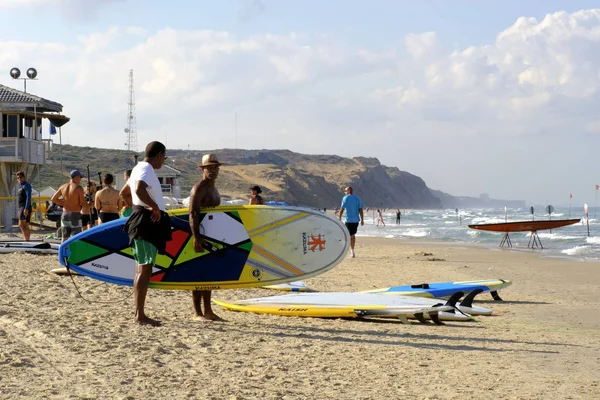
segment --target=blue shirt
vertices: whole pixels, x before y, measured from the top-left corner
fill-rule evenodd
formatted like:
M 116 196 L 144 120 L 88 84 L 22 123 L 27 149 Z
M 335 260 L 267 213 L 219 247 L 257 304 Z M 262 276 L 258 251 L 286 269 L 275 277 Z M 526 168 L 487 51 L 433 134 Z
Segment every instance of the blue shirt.
M 363 208 L 362 202 L 358 196 L 351 194 L 343 196 L 341 207 L 345 209 L 345 222 L 354 223 L 359 223 L 360 221 L 359 209 Z
M 31 186 L 28 182 L 24 181 L 20 186 L 18 190 L 17 196 L 18 202 L 19 207 L 23 207 L 27 209 L 31 208 L 31 200 L 32 190 Z

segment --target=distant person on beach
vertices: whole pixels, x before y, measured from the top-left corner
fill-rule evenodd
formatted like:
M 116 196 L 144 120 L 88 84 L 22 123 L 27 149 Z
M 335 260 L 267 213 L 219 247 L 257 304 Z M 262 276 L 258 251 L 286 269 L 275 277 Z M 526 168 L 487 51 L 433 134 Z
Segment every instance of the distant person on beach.
M 364 224 L 363 205 L 359 197 L 353 194 L 353 190 L 352 187 L 346 187 L 344 190 L 345 195 L 342 200 L 339 213 L 339 219 L 341 220 L 345 210 L 346 212 L 345 224 L 350 234 L 350 239 L 351 255 L 353 259 L 355 256 L 355 236 L 359 223 L 362 227 Z
M 92 181 L 88 181 L 88 184 L 84 191 L 84 198 L 86 204 L 81 208 L 82 230 L 84 231 L 96 225 L 97 224 L 98 216 L 97 211 L 94 205 L 95 196 L 97 191 L 97 185 Z
M 86 203 L 84 197 L 84 191 L 80 184 L 82 177 L 80 170 L 72 170 L 70 173 L 71 178 L 69 182 L 60 186 L 56 193 L 52 197 L 51 201 L 63 207 L 61 219 L 61 230 L 62 242 L 66 241 L 71 236 L 82 232 L 81 210 Z
M 133 168 L 129 182 L 132 197 L 133 211 L 124 228 L 128 234 L 136 263 L 136 272 L 134 280 L 134 286 L 136 318 L 136 322 L 143 325 L 160 326 L 160 322 L 146 316 L 144 309 L 148 286 L 152 273 L 152 269 L 156 261 L 157 254 L 164 254 L 167 242 L 171 239 L 171 230 L 169 218 L 165 211 L 165 206 L 162 194 L 161 185 L 155 170 L 160 169 L 167 158 L 165 146 L 156 140 L 146 145 L 144 161 L 140 162 Z
M 193 236 L 193 240 L 194 248 L 197 253 L 203 253 L 210 244 L 204 241 L 200 233 L 201 209 L 203 209 L 220 205 L 220 196 L 215 186 L 221 164 L 218 160 L 216 154 L 205 154 L 202 158 L 202 162 L 199 166 L 202 171 L 202 179 L 195 184 L 190 192 L 189 211 L 189 221 Z M 193 304 L 197 318 L 215 321 L 222 319 L 213 312 L 211 305 L 211 296 L 212 292 L 209 290 L 192 290 Z M 202 311 L 201 302 L 204 306 L 204 311 Z M 260 189 L 257 185 L 255 188 Z
M 29 225 L 32 212 L 32 189 L 30 184 L 26 181 L 26 177 L 23 171 L 16 172 L 16 180 L 20 185 L 17 192 L 18 210 L 19 227 L 24 237 L 25 242 L 30 240 L 30 229 Z
M 130 216 L 132 212 L 132 200 L 131 189 L 128 183 L 131 175 L 132 170 L 129 169 L 124 172 L 123 178 L 124 176 L 125 183 L 119 194 L 121 198 L 123 207 L 121 210 L 121 216 L 126 217 Z
M 398 209 L 397 208 L 396 215 L 396 224 L 400 224 L 401 222 L 401 215 L 402 215 L 400 210 Z
M 382 211 L 378 209 L 377 212 L 378 214 L 377 227 L 381 226 L 379 225 L 382 224 L 385 228 L 385 223 L 383 219 L 382 212 Z
M 254 186 L 250 188 L 251 193 L 251 197 L 249 201 L 249 205 L 263 205 L 265 204 L 264 200 L 260 194 L 262 193 L 262 189 L 257 185 Z
M 106 173 L 103 178 L 104 188 L 98 191 L 95 198 L 95 206 L 98 211 L 99 223 L 104 223 L 119 219 L 119 209 L 121 206 L 121 201 L 119 191 L 118 191 L 112 187 L 114 179 L 113 175 L 109 173 Z

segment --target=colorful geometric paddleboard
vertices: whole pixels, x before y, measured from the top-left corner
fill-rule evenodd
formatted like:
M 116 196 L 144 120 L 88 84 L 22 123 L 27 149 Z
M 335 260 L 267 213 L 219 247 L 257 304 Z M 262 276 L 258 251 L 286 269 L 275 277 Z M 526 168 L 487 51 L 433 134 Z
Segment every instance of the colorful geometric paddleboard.
M 166 254 L 158 255 L 150 284 L 151 288 L 174 290 L 209 290 L 264 286 L 294 281 L 318 275 L 332 268 L 343 260 L 349 248 L 349 237 L 346 227 L 337 219 L 317 211 L 297 207 L 241 206 L 234 205 L 211 208 L 202 213 L 200 232 L 206 242 L 211 245 L 207 252 L 195 253 L 193 246 L 193 239 L 189 226 L 187 209 L 169 211 L 173 239 L 167 243 Z M 60 245 L 59 260 L 62 264 L 83 275 L 110 283 L 132 286 L 135 273 L 135 263 L 127 234 L 122 230 L 127 218 L 122 218 L 82 232 Z

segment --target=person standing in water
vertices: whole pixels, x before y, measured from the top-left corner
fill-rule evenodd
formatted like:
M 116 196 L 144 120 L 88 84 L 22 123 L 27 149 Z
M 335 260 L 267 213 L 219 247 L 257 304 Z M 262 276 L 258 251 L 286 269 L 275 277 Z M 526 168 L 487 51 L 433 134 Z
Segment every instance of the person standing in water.
M 378 214 L 377 227 L 379 227 L 380 223 L 385 227 L 385 223 L 383 219 L 382 213 L 380 209 L 378 209 L 377 212 Z
M 396 215 L 396 224 L 400 224 L 401 220 L 401 211 L 398 209 L 397 208 Z
M 200 233 L 201 209 L 220 206 L 220 196 L 215 186 L 215 182 L 218 176 L 221 164 L 218 160 L 216 154 L 205 154 L 202 158 L 202 162 L 199 166 L 202 171 L 202 179 L 195 184 L 190 192 L 189 213 L 189 222 L 193 237 L 194 250 L 198 253 L 203 253 L 210 244 L 205 242 Z M 192 292 L 194 309 L 196 313 L 195 317 L 214 321 L 222 319 L 213 312 L 211 305 L 211 296 L 212 292 L 209 290 L 194 290 Z M 201 303 L 203 303 L 204 311 L 202 311 Z

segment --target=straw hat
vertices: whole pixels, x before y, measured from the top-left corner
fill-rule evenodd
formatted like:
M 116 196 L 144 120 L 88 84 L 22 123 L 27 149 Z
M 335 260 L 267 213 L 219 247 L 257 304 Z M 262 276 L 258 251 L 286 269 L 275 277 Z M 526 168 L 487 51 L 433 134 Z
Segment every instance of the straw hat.
M 223 164 L 218 161 L 216 154 L 212 153 L 207 154 L 203 155 L 201 164 L 199 164 L 199 167 L 204 167 L 208 166 L 215 165 L 219 166 Z

